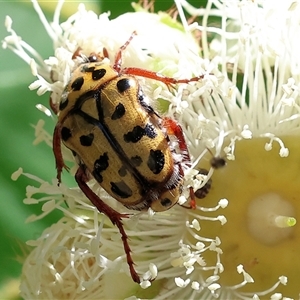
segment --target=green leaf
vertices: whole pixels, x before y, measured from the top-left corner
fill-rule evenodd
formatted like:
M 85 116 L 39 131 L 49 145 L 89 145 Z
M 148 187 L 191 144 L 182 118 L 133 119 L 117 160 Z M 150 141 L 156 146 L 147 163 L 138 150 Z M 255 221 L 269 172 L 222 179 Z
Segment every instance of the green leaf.
M 0 139 L 1 146 L 0 165 L 0 180 L 1 185 L 0 196 L 0 286 L 10 278 L 21 276 L 21 264 L 16 261 L 18 255 L 24 256 L 22 249 L 16 253 L 16 249 L 27 240 L 37 238 L 43 230 L 58 219 L 61 214 L 55 213 L 37 222 L 24 225 L 27 218 L 32 214 L 41 214 L 41 205 L 23 205 L 27 185 L 35 185 L 36 183 L 25 177 L 21 177 L 15 182 L 11 180 L 11 174 L 21 166 L 25 172 L 33 174 L 45 180 L 51 180 L 56 174 L 52 149 L 45 144 L 33 145 L 34 135 L 34 130 L 31 124 L 36 124 L 39 119 L 46 120 L 48 132 L 52 132 L 56 121 L 46 116 L 35 108 L 36 104 L 41 103 L 47 106 L 49 102 L 49 94 L 38 97 L 34 91 L 29 91 L 28 85 L 35 80 L 30 71 L 29 67 L 19 58 L 9 50 L 0 48 Z M 12 0 L 1 2 L 0 19 L 3 24 L 0 28 L 0 40 L 2 41 L 7 34 L 4 25 L 5 16 L 9 15 L 13 20 L 13 28 L 19 35 L 45 58 L 53 54 L 53 46 L 48 36 L 30 2 Z M 102 12 L 110 10 L 112 19 L 125 11 L 133 11 L 130 0 L 126 1 L 114 0 L 101 1 Z M 53 19 L 54 1 L 39 1 L 46 13 L 48 20 Z M 68 3 L 63 11 L 63 17 L 67 18 L 70 14 L 76 11 L 79 3 L 84 1 L 73 1 Z M 174 1 L 169 0 L 165 1 L 156 1 L 155 10 L 165 10 L 171 7 Z M 100 9 L 97 2 L 85 1 L 87 7 L 99 13 Z M 0 288 L 0 299 L 4 297 Z

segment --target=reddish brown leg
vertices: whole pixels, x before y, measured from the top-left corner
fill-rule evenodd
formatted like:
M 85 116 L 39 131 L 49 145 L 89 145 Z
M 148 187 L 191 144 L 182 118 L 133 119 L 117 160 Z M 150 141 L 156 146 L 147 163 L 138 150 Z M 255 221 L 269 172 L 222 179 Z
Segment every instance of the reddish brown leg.
M 132 67 L 128 67 L 130 68 L 125 68 L 120 72 L 123 74 L 129 74 L 131 75 L 143 77 L 156 80 L 164 83 L 168 86 L 176 84 L 194 82 L 196 82 L 202 79 L 203 79 L 204 75 L 199 76 L 190 78 L 188 79 L 177 79 L 170 77 L 165 76 L 162 74 L 155 72 L 143 69 Z
M 53 103 L 51 95 L 53 94 L 51 93 L 49 101 L 50 108 L 51 108 L 55 115 L 57 115 L 59 110 L 58 109 L 58 105 Z
M 124 45 L 121 46 L 117 54 L 116 53 L 115 61 L 113 67 L 118 73 L 144 77 L 147 78 L 156 80 L 165 83 L 168 87 L 175 84 L 184 83 L 195 82 L 200 80 L 203 79 L 204 75 L 199 76 L 190 78 L 188 79 L 173 79 L 175 78 L 165 76 L 159 73 L 147 70 L 134 67 L 125 68 L 123 69 L 121 68 L 122 62 L 122 53 L 127 47 L 135 36 L 137 35 L 136 31 L 134 31 Z
M 189 188 L 190 194 L 190 200 L 188 205 L 183 205 L 185 204 L 179 205 L 182 207 L 188 209 L 196 209 L 196 200 L 193 187 L 191 187 Z
M 190 165 L 190 156 L 188 150 L 183 133 L 183 131 L 179 123 L 174 120 L 170 118 L 165 117 L 163 120 L 163 128 L 164 126 L 167 130 L 167 134 L 170 135 L 172 135 L 176 137 L 178 142 L 179 148 L 182 153 L 183 157 L 183 162 L 185 162 L 189 167 Z
M 113 67 L 119 74 L 121 70 L 122 60 L 122 53 L 127 47 L 130 43 L 134 37 L 135 36 L 137 35 L 136 31 L 134 31 L 129 38 L 125 43 L 125 44 L 121 46 L 117 54 L 116 55 L 114 65 Z
M 78 47 L 75 52 L 74 52 L 72 56 L 72 60 L 74 60 L 76 58 L 81 56 L 81 52 L 82 48 L 80 47 Z
M 181 126 L 174 120 L 169 118 L 164 118 L 163 121 L 163 125 L 167 130 L 167 134 L 175 136 L 177 139 L 180 151 L 182 152 L 183 160 L 187 166 L 190 166 L 190 157 Z M 184 206 L 182 207 L 195 209 L 196 207 L 196 203 L 194 191 L 192 187 L 190 187 L 190 202 L 189 206 Z
M 196 209 L 196 201 L 193 187 L 188 188 L 190 189 L 190 206 L 187 208 Z
M 109 54 L 107 49 L 104 47 L 103 50 L 103 54 L 104 58 L 109 58 Z
M 126 256 L 132 279 L 136 282 L 140 284 L 140 278 L 134 268 L 134 263 L 131 256 L 131 251 L 130 247 L 128 243 L 128 237 L 123 227 L 122 218 L 126 218 L 129 216 L 126 214 L 122 214 L 116 211 L 104 202 L 88 187 L 87 183 L 88 179 L 85 173 L 84 167 L 80 165 L 76 173 L 75 178 L 80 188 L 86 196 L 100 212 L 104 213 L 111 221 L 115 225 L 117 226 L 121 235 Z
M 54 130 L 53 139 L 53 150 L 55 158 L 56 164 L 57 174 L 58 184 L 62 183 L 61 182 L 61 174 L 64 167 L 67 171 L 69 169 L 64 163 L 64 162 L 61 149 L 61 130 L 60 125 L 58 122 Z

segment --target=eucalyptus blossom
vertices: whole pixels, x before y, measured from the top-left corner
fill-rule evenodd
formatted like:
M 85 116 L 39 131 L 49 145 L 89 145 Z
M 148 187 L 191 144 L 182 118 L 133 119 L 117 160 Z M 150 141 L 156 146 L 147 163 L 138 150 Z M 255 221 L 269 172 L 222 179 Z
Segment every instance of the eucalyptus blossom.
M 94 208 L 78 187 L 58 186 L 54 173 L 52 182 L 47 182 L 20 169 L 12 175 L 15 180 L 22 174 L 33 180 L 35 186 L 28 186 L 24 203 L 29 204 L 44 203 L 40 216 L 30 216 L 29 221 L 40 219 L 55 209 L 62 210 L 64 217 L 44 231 L 39 238 L 28 242 L 34 248 L 23 265 L 21 295 L 26 299 L 83 299 L 171 299 L 221 299 L 298 298 L 300 291 L 298 282 L 300 266 L 297 247 L 300 237 L 296 218 L 299 213 L 297 196 L 300 179 L 299 133 L 300 129 L 299 88 L 300 45 L 297 38 L 300 34 L 300 14 L 298 1 L 260 1 L 240 0 L 224 1 L 210 0 L 205 8 L 197 8 L 182 0 L 175 0 L 178 16 L 178 22 L 165 13 L 150 13 L 135 3 L 136 12 L 123 14 L 112 20 L 106 12 L 98 16 L 80 4 L 77 12 L 63 22 L 59 21 L 62 1 L 59 1 L 52 22 L 47 21 L 36 0 L 32 0 L 34 7 L 53 42 L 55 51 L 52 57 L 44 59 L 12 30 L 12 19 L 6 17 L 6 27 L 10 35 L 3 40 L 3 48 L 9 48 L 29 64 L 36 79 L 29 87 L 40 95 L 50 91 L 53 106 L 58 103 L 76 65 L 73 55 L 79 47 L 83 54 L 100 53 L 106 48 L 112 62 L 116 53 L 133 32 L 138 32 L 123 54 L 123 67 L 137 67 L 157 72 L 178 79 L 199 76 L 199 81 L 169 87 L 158 81 L 138 77 L 139 83 L 159 113 L 177 120 L 182 126 L 191 157 L 191 165 L 185 172 L 183 192 L 178 205 L 163 213 L 129 211 L 104 191 L 94 179 L 89 185 L 99 197 L 121 213 L 130 213 L 131 217 L 124 222 L 136 268 L 141 276 L 140 286 L 133 282 L 130 276 L 118 229 L 112 225 L 108 218 Z M 35 126 L 35 143 L 45 142 L 51 146 L 52 135 L 43 129 L 44 122 L 53 122 L 46 117 Z M 63 149 L 63 156 L 73 166 L 69 174 L 73 175 L 78 167 L 69 150 Z M 200 197 L 196 202 L 196 209 L 187 209 L 191 187 Z M 37 107 L 51 115 L 46 103 Z

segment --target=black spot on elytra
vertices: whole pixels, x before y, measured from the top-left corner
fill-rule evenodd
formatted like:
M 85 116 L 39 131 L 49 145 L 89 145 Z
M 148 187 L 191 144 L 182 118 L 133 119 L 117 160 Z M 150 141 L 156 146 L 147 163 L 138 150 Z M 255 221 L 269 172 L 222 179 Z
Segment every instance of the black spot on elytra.
M 140 126 L 139 125 L 134 127 L 132 131 L 130 131 L 126 134 L 124 134 L 124 141 L 128 143 L 130 142 L 135 143 L 139 141 L 144 135 L 152 139 L 156 137 L 157 135 L 157 134 L 154 127 L 150 124 L 146 124 L 145 128 L 143 128 Z
M 94 169 L 92 173 L 96 180 L 100 183 L 103 181 L 103 177 L 101 174 L 101 172 L 107 169 L 109 165 L 108 159 L 109 160 L 107 153 L 105 153 L 99 157 L 100 158 L 96 160 L 94 164 Z
M 71 130 L 69 128 L 65 127 L 64 126 L 61 130 L 61 136 L 63 140 L 63 141 L 67 141 L 72 135 Z
M 117 88 L 120 93 L 122 93 L 129 89 L 132 85 L 132 81 L 131 80 L 127 78 L 122 78 L 124 79 L 120 79 L 117 83 Z
M 128 197 L 132 196 L 132 191 L 128 185 L 125 182 L 121 181 L 119 182 L 110 182 L 111 186 L 111 191 L 115 194 L 121 198 L 130 198 Z
M 145 130 L 140 126 L 135 126 L 132 131 L 131 131 L 126 134 L 124 134 L 124 141 L 128 143 L 130 142 L 135 143 L 139 141 L 144 135 L 145 134 Z
M 94 138 L 94 134 L 93 133 L 89 133 L 91 134 L 85 135 L 80 136 L 80 144 L 83 146 L 91 146 L 93 142 Z
M 125 177 L 127 173 L 127 170 L 125 166 L 123 166 L 119 169 L 118 173 L 120 177 Z
M 119 103 L 115 108 L 115 110 L 111 117 L 112 120 L 115 120 L 121 118 L 125 113 L 125 108 L 123 104 Z
M 84 79 L 83 77 L 79 77 L 75 79 L 71 85 L 71 88 L 75 91 L 79 91 L 84 83 Z
M 102 68 L 103 69 L 98 69 L 93 71 L 92 74 L 92 79 L 94 80 L 98 80 L 104 77 L 106 73 L 106 70 Z
M 69 102 L 68 98 L 64 99 L 63 98 L 59 105 L 59 110 L 61 111 L 66 108 Z
M 131 156 L 130 160 L 133 166 L 136 167 L 140 166 L 142 163 L 142 158 L 139 156 L 137 155 L 132 157 Z
M 150 150 L 150 152 L 147 164 L 150 170 L 155 174 L 159 174 L 163 168 L 165 163 L 165 158 L 163 152 L 160 150 Z
M 170 199 L 166 198 L 160 200 L 162 206 L 165 207 L 170 207 L 172 205 L 172 201 Z

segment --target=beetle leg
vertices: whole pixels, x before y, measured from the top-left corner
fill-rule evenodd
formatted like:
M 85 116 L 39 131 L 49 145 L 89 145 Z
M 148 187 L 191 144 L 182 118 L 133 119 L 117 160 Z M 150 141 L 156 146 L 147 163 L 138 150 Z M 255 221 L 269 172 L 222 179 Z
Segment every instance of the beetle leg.
M 167 134 L 175 136 L 177 139 L 179 148 L 182 154 L 182 162 L 184 162 L 186 166 L 190 167 L 190 163 L 191 161 L 186 142 L 183 133 L 183 131 L 179 123 L 172 119 L 166 117 L 164 118 L 163 119 L 163 127 L 167 129 Z M 196 201 L 194 191 L 195 190 L 191 187 L 189 188 L 190 192 L 190 202 L 189 206 L 184 206 L 182 207 L 195 209 L 196 207 Z
M 167 129 L 167 134 L 175 136 L 177 139 L 179 148 L 182 153 L 183 158 L 183 162 L 185 162 L 187 166 L 190 166 L 190 161 L 191 161 L 187 146 L 183 133 L 183 131 L 179 123 L 174 120 L 170 118 L 165 117 L 164 119 L 163 117 L 163 127 Z
M 194 209 L 196 209 L 196 202 L 195 195 L 193 187 L 191 187 L 189 188 L 190 192 L 190 203 L 189 208 Z
M 57 123 L 57 124 L 54 130 L 53 139 L 53 150 L 55 158 L 57 173 L 58 184 L 62 183 L 61 182 L 61 175 L 63 168 L 67 170 L 69 170 L 69 167 L 65 165 L 62 154 L 61 145 L 61 130 L 60 123 Z
M 55 104 L 53 103 L 52 98 L 52 92 L 50 95 L 49 104 L 50 108 L 51 108 L 55 115 L 57 115 L 59 110 L 58 108 L 58 104 L 57 103 Z
M 162 82 L 168 86 L 168 87 L 176 84 L 185 83 L 196 82 L 204 78 L 204 75 L 199 76 L 190 78 L 188 79 L 177 79 L 170 77 L 168 77 L 162 74 L 155 72 L 147 70 L 134 67 L 129 67 L 121 70 L 121 74 L 126 74 L 143 77 L 156 80 Z
M 183 204 L 181 205 L 180 206 L 187 209 L 196 209 L 197 207 L 196 202 L 195 195 L 193 187 L 189 187 L 190 194 L 190 198 L 189 203 L 188 205 Z
M 169 87 L 176 84 L 183 83 L 196 82 L 202 79 L 203 79 L 204 75 L 199 76 L 190 78 L 188 79 L 177 79 L 170 77 L 165 76 L 159 73 L 139 68 L 133 67 L 126 68 L 122 69 L 121 67 L 122 63 L 122 53 L 127 47 L 135 36 L 137 35 L 137 31 L 133 31 L 131 35 L 127 41 L 119 48 L 119 50 L 116 55 L 115 60 L 113 67 L 113 69 L 117 71 L 118 73 L 144 77 L 155 80 L 160 81 L 164 83 Z
M 127 261 L 130 271 L 131 277 L 135 282 L 140 283 L 140 278 L 134 268 L 134 263 L 131 256 L 131 251 L 130 247 L 128 243 L 128 237 L 123 227 L 122 218 L 127 218 L 129 214 L 122 214 L 116 211 L 104 202 L 91 190 L 87 184 L 88 179 L 84 169 L 83 165 L 80 165 L 76 173 L 75 178 L 79 187 L 83 192 L 86 196 L 98 210 L 100 212 L 105 214 L 109 218 L 112 223 L 118 227 L 122 239 Z
M 125 44 L 120 47 L 119 50 L 116 55 L 115 60 L 113 67 L 113 69 L 120 73 L 121 69 L 122 61 L 122 53 L 127 47 L 130 43 L 134 37 L 135 36 L 137 35 L 136 31 L 133 31 L 133 32 L 129 38 L 125 43 Z

